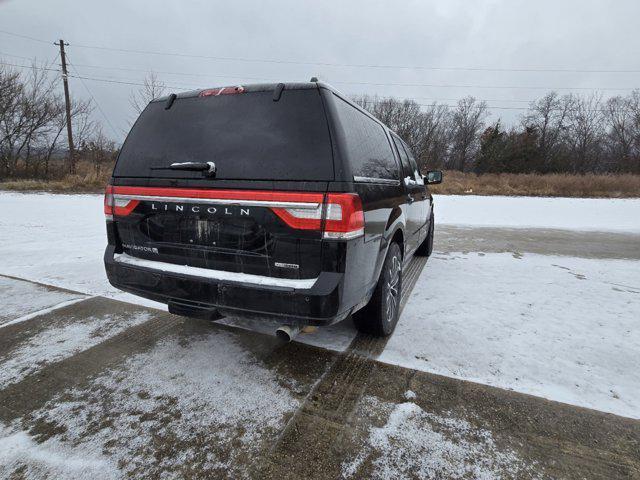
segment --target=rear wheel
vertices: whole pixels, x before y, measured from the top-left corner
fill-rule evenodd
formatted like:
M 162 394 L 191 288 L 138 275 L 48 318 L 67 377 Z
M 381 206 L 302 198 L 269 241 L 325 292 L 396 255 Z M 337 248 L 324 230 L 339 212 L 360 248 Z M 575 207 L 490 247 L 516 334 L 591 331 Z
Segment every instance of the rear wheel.
M 368 304 L 353 316 L 356 327 L 360 332 L 380 337 L 387 336 L 392 333 L 398 321 L 402 288 L 402 258 L 400 248 L 397 243 L 391 243 L 380 276 L 372 297 Z
M 419 256 L 423 256 L 429 257 L 431 254 L 433 249 L 434 233 L 434 218 L 432 213 L 431 217 L 428 233 L 426 238 L 418 248 L 415 253 L 415 255 Z

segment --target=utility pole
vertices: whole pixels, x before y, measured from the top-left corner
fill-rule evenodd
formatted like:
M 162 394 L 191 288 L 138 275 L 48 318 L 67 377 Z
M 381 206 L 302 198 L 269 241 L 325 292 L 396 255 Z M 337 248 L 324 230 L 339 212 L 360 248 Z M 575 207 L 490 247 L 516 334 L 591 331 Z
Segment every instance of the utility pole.
M 69 44 L 65 44 L 64 40 L 60 39 L 58 43 L 54 43 L 60 47 L 60 53 L 65 101 L 66 115 L 66 120 L 68 140 L 69 150 L 69 174 L 75 174 L 75 155 L 72 130 L 71 117 L 71 108 L 68 81 L 68 77 L 65 53 L 64 46 Z

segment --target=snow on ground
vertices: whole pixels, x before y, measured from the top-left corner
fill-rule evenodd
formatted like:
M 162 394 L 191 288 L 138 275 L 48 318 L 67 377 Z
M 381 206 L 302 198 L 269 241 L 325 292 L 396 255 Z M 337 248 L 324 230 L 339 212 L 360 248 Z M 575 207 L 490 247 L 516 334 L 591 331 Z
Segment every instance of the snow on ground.
M 102 457 L 92 458 L 85 454 L 74 453 L 73 449 L 61 448 L 59 444 L 50 441 L 48 445 L 39 445 L 26 431 L 13 431 L 5 427 L 0 426 L 0 474 L 8 473 L 19 465 L 27 465 L 23 478 L 63 478 L 67 480 L 102 479 L 116 479 L 121 477 L 112 474 L 117 467 Z
M 488 254 L 483 257 L 474 254 L 431 258 L 404 312 L 398 328 L 382 356 L 384 361 L 475 381 L 633 417 L 640 418 L 640 405 L 633 398 L 640 398 L 640 381 L 635 353 L 639 352 L 639 332 L 633 320 L 640 317 L 640 262 L 528 255 L 518 259 L 506 254 Z M 94 295 L 102 295 L 144 305 L 161 305 L 117 291 L 107 283 L 102 261 L 106 240 L 101 195 L 20 194 L 0 192 L 0 272 Z M 585 230 L 640 232 L 640 200 L 454 196 L 436 197 L 437 221 L 441 224 L 554 228 Z M 346 348 L 355 331 L 345 323 L 300 337 L 301 341 L 339 350 Z M 227 322 L 249 328 L 253 326 L 230 320 Z
M 442 224 L 473 226 L 561 229 L 587 231 L 603 231 L 640 233 L 640 199 L 590 199 L 568 198 L 524 197 L 483 196 L 448 196 L 436 195 L 434 201 L 437 223 Z
M 19 381 L 49 364 L 68 358 L 128 329 L 149 320 L 150 316 L 149 312 L 139 312 L 133 315 L 120 315 L 94 316 L 87 319 L 77 319 L 72 316 L 66 317 L 45 326 L 35 325 L 31 327 L 35 331 L 32 335 L 28 326 L 24 331 L 24 337 L 15 344 L 12 348 L 0 355 L 0 389 Z M 0 336 L 2 331 L 0 326 Z
M 20 193 L 0 192 L 0 274 L 10 275 L 78 291 L 92 295 L 102 295 L 158 307 L 157 303 L 148 301 L 120 292 L 109 285 L 104 272 L 102 257 L 107 242 L 101 195 L 24 194 Z M 497 226 L 555 228 L 586 230 L 640 232 L 640 199 L 580 199 L 558 198 L 458 196 L 436 196 L 437 223 L 476 226 Z
M 640 371 L 638 360 L 640 349 L 640 261 L 584 259 L 523 254 L 457 254 L 445 255 L 434 253 L 414 289 L 395 332 L 380 357 L 381 361 L 518 391 L 572 404 L 640 419 Z
M 530 477 L 530 468 L 512 450 L 502 450 L 497 447 L 490 431 L 472 426 L 468 421 L 446 414 L 438 414 L 423 410 L 417 404 L 410 402 L 398 404 L 383 402 L 374 397 L 365 397 L 359 407 L 361 415 L 371 416 L 373 411 L 387 420 L 382 427 L 371 426 L 365 444 L 361 446 L 359 454 L 342 465 L 343 478 L 363 478 L 360 468 L 369 461 L 372 465 L 372 474 L 366 478 L 380 479 L 401 478 L 436 478 L 459 479 L 468 478 L 481 479 Z
M 76 389 L 52 400 L 28 419 L 28 424 L 48 427 L 48 438 L 37 437 L 38 444 L 34 444 L 24 425 L 13 425 L 0 434 L 9 436 L 0 442 L 13 447 L 0 455 L 1 463 L 8 473 L 25 463 L 31 468 L 32 462 L 52 475 L 65 467 L 55 460 L 59 457 L 83 458 L 102 469 L 91 478 L 135 477 L 174 478 L 188 476 L 189 472 L 197 472 L 214 479 L 223 472 L 225 477 L 246 477 L 240 466 L 249 466 L 253 458 L 282 427 L 285 415 L 298 408 L 300 400 L 292 395 L 290 389 L 297 389 L 290 378 L 282 378 L 259 363 L 251 353 L 237 343 L 234 334 L 222 330 L 184 339 L 177 336 L 166 338 L 150 351 L 133 356 L 121 367 L 104 373 L 85 388 Z M 43 428 L 36 428 L 30 433 L 42 435 Z M 73 473 L 77 465 L 72 461 L 69 472 Z M 62 470 L 62 477 L 66 478 L 68 471 Z
M 103 197 L 99 195 L 71 195 L 40 193 L 34 194 L 0 192 L 0 273 L 93 295 L 100 295 L 150 307 L 165 309 L 161 304 L 122 292 L 112 287 L 107 280 L 102 259 L 107 240 L 103 208 Z
M 84 296 L 62 291 L 47 288 L 43 286 L 7 278 L 0 276 L 0 298 L 2 298 L 2 308 L 0 311 L 0 326 L 14 320 L 44 309 L 77 299 L 84 298 Z M 28 302 L 24 301 L 28 298 Z
M 0 273 L 95 295 L 116 292 L 108 285 L 101 260 L 106 244 L 106 233 L 101 196 L 95 195 L 20 194 L 1 192 L 0 200 Z

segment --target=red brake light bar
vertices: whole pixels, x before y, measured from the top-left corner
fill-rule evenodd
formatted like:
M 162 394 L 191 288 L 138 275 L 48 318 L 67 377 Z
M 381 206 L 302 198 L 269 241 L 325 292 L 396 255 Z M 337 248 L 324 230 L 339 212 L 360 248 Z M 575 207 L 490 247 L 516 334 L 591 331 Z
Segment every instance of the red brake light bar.
M 321 230 L 324 222 L 323 237 L 330 239 L 348 239 L 364 235 L 364 218 L 361 201 L 357 194 L 347 193 L 322 193 L 275 191 L 251 190 L 197 189 L 175 188 L 108 186 L 105 193 L 105 215 L 109 218 L 114 216 L 128 216 L 142 200 L 173 201 L 198 200 L 260 206 L 269 208 L 284 222 L 292 228 L 306 230 Z
M 224 87 L 204 90 L 199 93 L 199 97 L 203 97 L 224 95 L 228 95 L 244 93 L 245 89 L 241 86 L 236 86 L 234 87 Z

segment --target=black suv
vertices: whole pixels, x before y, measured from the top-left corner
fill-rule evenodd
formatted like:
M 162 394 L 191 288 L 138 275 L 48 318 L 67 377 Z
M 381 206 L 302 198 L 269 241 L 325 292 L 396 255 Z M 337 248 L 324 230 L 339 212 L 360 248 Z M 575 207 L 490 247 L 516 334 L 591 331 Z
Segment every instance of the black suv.
M 433 243 L 434 221 L 432 197 L 424 184 L 441 182 L 442 173 L 434 170 L 423 177 L 408 146 L 385 125 L 325 83 L 311 82 L 227 87 L 171 95 L 151 102 L 136 121 L 122 148 L 105 195 L 108 243 L 104 259 L 109 282 L 119 289 L 168 304 L 170 311 L 181 315 L 212 318 L 222 315 L 276 319 L 293 330 L 305 325 L 330 325 L 352 315 L 359 330 L 379 336 L 391 334 L 398 320 L 403 268 L 413 254 L 429 256 Z

